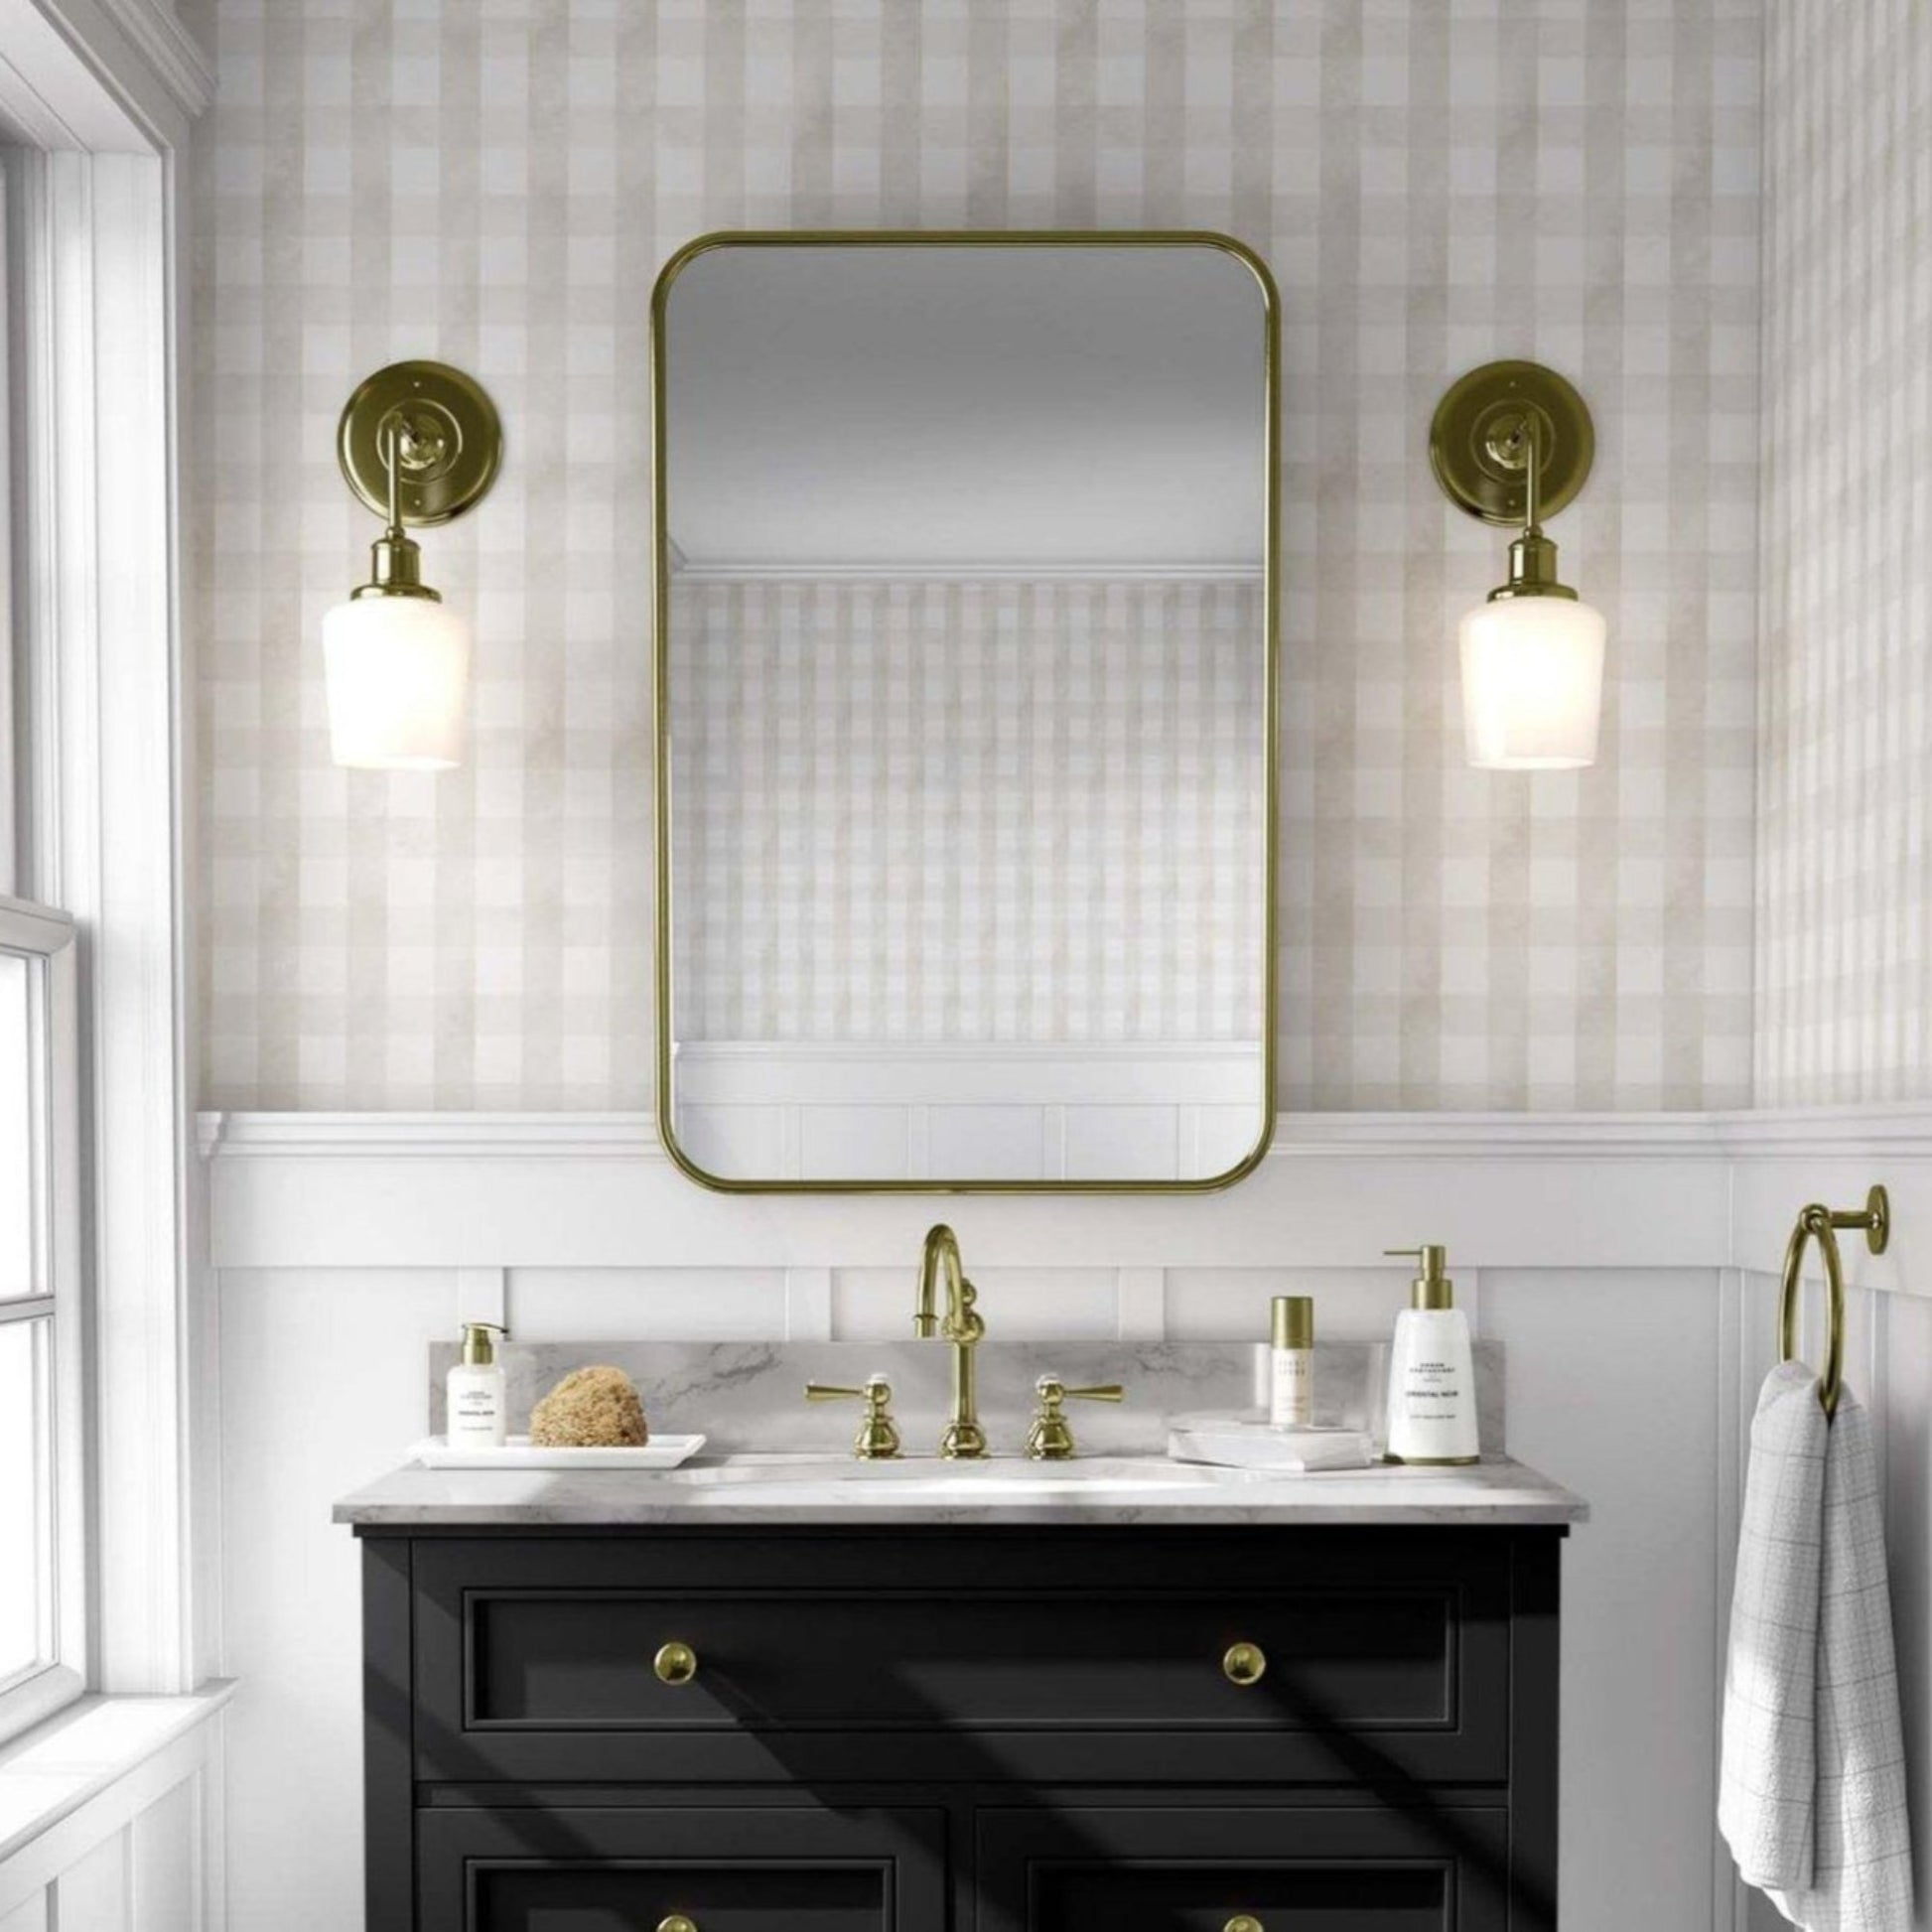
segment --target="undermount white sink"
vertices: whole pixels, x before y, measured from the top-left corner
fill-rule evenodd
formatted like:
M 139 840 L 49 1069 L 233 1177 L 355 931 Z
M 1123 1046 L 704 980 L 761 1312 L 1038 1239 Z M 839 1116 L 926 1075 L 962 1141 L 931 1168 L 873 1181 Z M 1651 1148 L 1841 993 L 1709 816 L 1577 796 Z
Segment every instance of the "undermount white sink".
M 873 1462 L 812 1455 L 744 1454 L 713 1465 L 693 1466 L 663 1475 L 659 1481 L 716 1491 L 716 1501 L 751 1501 L 808 1484 L 848 1497 L 887 1491 L 896 1499 L 957 1499 L 988 1495 L 1059 1497 L 1199 1488 L 1239 1479 L 1241 1473 L 1150 1457 L 1099 1456 L 1060 1463 L 1040 1463 L 1013 1457 L 995 1457 L 976 1463 L 918 1457 Z

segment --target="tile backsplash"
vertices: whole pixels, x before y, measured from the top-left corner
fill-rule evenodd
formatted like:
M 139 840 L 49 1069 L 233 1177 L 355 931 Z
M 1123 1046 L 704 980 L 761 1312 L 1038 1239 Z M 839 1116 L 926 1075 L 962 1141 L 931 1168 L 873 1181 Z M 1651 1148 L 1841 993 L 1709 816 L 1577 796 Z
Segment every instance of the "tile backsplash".
M 1194 3 L 680 0 L 192 1 L 221 75 L 193 160 L 197 538 L 205 1105 L 228 1108 L 639 1108 L 650 1068 L 646 305 L 658 264 L 693 233 L 727 226 L 1204 226 L 1233 232 L 1270 258 L 1285 297 L 1282 1103 L 1293 1108 L 1691 1108 L 1741 1103 L 1749 1080 L 1757 403 L 1759 9 L 1754 0 L 1521 0 L 1377 8 L 1346 0 Z M 327 759 L 320 617 L 356 580 L 372 526 L 335 473 L 335 415 L 363 373 L 402 354 L 434 354 L 475 371 L 502 408 L 508 460 L 489 501 L 425 544 L 427 575 L 478 627 L 472 757 L 445 776 L 342 772 Z M 1452 622 L 1501 573 L 1502 540 L 1441 501 L 1423 451 L 1430 411 L 1449 378 L 1477 361 L 1527 352 L 1578 380 L 1599 428 L 1595 478 L 1557 525 L 1568 574 L 1610 620 L 1603 757 L 1590 771 L 1530 777 L 1465 769 L 1456 715 Z

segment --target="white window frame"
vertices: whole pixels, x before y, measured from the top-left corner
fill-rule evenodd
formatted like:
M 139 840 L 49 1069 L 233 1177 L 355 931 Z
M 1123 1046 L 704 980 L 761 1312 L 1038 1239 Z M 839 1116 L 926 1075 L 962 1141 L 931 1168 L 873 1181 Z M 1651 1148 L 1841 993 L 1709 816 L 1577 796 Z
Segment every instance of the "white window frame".
M 30 1044 L 38 1073 L 29 1095 L 36 1121 L 28 1142 L 35 1161 L 31 1208 L 32 1296 L 0 1304 L 0 1321 L 47 1318 L 52 1339 L 52 1468 L 47 1490 L 49 1569 L 41 1665 L 33 1673 L 0 1689 L 0 1741 L 11 1738 L 81 1695 L 90 1678 L 91 1601 L 88 1545 L 86 1336 L 80 1206 L 78 979 L 74 928 L 66 914 L 0 896 L 0 950 L 38 965 Z
M 90 1692 L 179 1695 L 209 1678 L 218 1652 L 214 1366 L 201 1176 L 194 1157 L 191 863 L 180 774 L 192 768 L 192 669 L 180 621 L 181 345 L 187 321 L 184 165 L 190 124 L 213 91 L 207 64 L 165 0 L 0 0 L 0 139 L 5 139 L 12 414 L 10 425 L 15 740 L 33 753 L 13 791 L 17 894 L 70 912 L 74 939 L 64 952 L 76 1006 L 75 1123 L 82 1396 L 75 1403 L 85 1455 L 82 1679 Z

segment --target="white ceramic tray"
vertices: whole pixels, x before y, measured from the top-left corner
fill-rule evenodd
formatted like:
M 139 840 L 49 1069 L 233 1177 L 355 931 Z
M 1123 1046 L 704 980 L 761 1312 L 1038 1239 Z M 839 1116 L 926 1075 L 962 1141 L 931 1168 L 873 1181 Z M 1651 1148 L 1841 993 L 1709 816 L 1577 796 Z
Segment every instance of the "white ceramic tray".
M 411 1448 L 409 1459 L 425 1467 L 457 1469 L 585 1469 L 589 1468 L 667 1469 L 678 1466 L 701 1449 L 707 1439 L 701 1435 L 657 1435 L 641 1447 L 533 1447 L 527 1437 L 511 1436 L 501 1448 L 451 1447 L 443 1436 L 430 1437 Z
M 1375 1459 L 1370 1439 L 1363 1431 L 1329 1426 L 1275 1428 L 1258 1416 L 1195 1415 L 1171 1418 L 1169 1453 L 1173 1459 L 1253 1470 L 1298 1473 L 1370 1466 Z

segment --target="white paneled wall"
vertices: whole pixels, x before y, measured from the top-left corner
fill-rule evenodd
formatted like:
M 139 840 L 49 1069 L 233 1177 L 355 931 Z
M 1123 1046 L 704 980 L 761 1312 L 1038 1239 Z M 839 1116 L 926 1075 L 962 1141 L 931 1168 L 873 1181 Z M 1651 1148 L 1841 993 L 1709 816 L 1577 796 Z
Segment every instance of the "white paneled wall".
M 1884 1426 L 1880 1437 L 1895 1637 L 1903 1693 L 1904 1735 L 1910 1779 L 1920 1932 L 1932 1924 L 1932 1303 L 1916 1297 L 1879 1297 L 1881 1318 L 1874 1328 L 1872 1384 L 1885 1390 Z
M 191 1698 L 88 1699 L 0 1756 L 0 1932 L 210 1932 L 224 1924 L 219 1870 L 211 1870 L 208 1848 L 219 1843 L 215 1827 L 223 1800 L 219 1690 Z M 15 1846 L 8 1841 L 30 1815 L 40 1822 Z
M 1589 1498 L 1592 1518 L 1570 1538 L 1564 1562 L 1561 1923 L 1567 1928 L 1688 1928 L 1704 1922 L 1711 1896 L 1716 1760 L 1716 1553 L 1723 1535 L 1716 1402 L 1721 1275 L 1713 1271 L 1607 1270 L 1554 1274 L 1522 1269 L 1484 1275 L 1482 1331 L 1506 1341 L 1510 1451 Z
M 1849 1204 L 1876 1177 L 1892 1184 L 1898 1231 L 1882 1263 L 1852 1249 L 1851 1376 L 1877 1413 L 1886 1454 L 1895 1589 L 1922 1847 L 1932 1847 L 1932 1460 L 1926 1392 L 1932 1385 L 1932 1115 L 1822 1122 L 1772 1118 L 1282 1121 L 1278 1150 L 1241 1188 L 1205 1199 L 719 1198 L 677 1177 L 634 1119 L 250 1118 L 208 1122 L 223 1365 L 227 1669 L 243 1681 L 229 1719 L 230 1905 L 234 1925 L 332 1932 L 360 1923 L 357 1551 L 328 1519 L 333 1499 L 389 1467 L 425 1423 L 426 1349 L 463 1315 L 502 1311 L 521 1340 L 903 1337 L 920 1231 L 935 1217 L 956 1225 L 993 1334 L 1004 1339 L 1259 1337 L 1271 1294 L 1311 1293 L 1328 1338 L 1383 1337 L 1405 1298 L 1408 1266 L 1380 1249 L 1442 1238 L 1471 1322 L 1506 1348 L 1511 1450 L 1586 1495 L 1593 1510 L 1565 1551 L 1562 1922 L 1568 1932 L 1733 1932 L 1754 1922 L 1714 1830 L 1717 1715 L 1745 1424 L 1772 1347 L 1776 1261 L 1796 1207 L 1818 1195 Z
M 274 1274 L 224 1273 L 221 1280 L 226 1670 L 240 1680 L 229 1716 L 228 1909 L 234 1932 L 346 1932 L 362 1924 L 359 1582 L 351 1539 L 328 1521 L 333 1499 L 383 1470 L 422 1429 L 426 1346 L 450 1333 L 456 1276 L 429 1272 L 291 1270 Z

